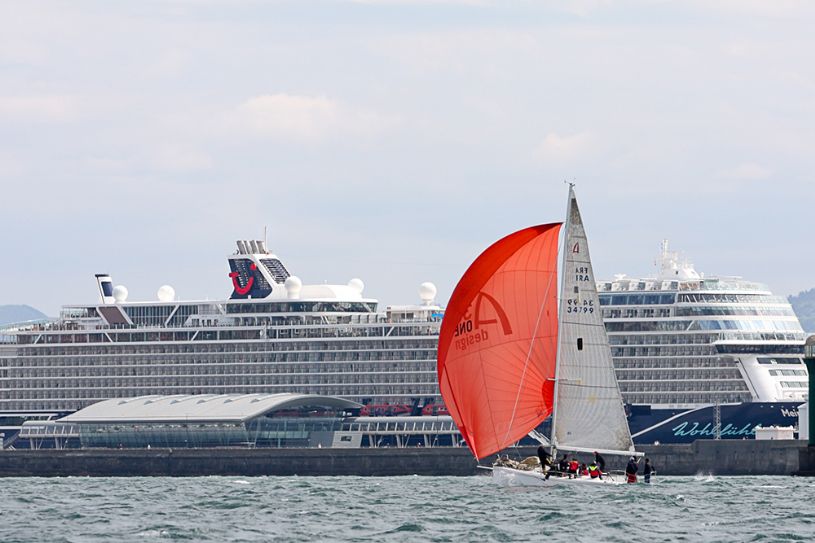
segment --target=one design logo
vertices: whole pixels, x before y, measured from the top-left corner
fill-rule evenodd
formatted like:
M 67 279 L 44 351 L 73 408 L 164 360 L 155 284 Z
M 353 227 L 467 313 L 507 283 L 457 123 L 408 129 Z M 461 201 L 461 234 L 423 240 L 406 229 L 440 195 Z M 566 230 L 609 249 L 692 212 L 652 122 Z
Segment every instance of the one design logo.
M 241 286 L 238 278 L 241 272 L 235 271 L 229 273 L 229 276 L 232 280 L 233 285 L 235 292 L 239 295 L 247 295 L 251 290 L 254 284 L 254 276 L 250 275 L 247 280 L 245 286 Z M 256 264 L 253 263 L 248 267 L 253 273 L 257 268 Z
M 488 340 L 489 336 L 488 331 L 484 326 L 500 324 L 500 328 L 504 335 L 512 335 L 512 328 L 510 322 L 500 303 L 492 296 L 480 291 L 473 301 L 474 311 L 466 313 L 454 331 L 455 341 L 456 349 L 464 350 L 473 345 Z M 487 306 L 491 307 L 494 316 L 487 317 L 483 314 Z

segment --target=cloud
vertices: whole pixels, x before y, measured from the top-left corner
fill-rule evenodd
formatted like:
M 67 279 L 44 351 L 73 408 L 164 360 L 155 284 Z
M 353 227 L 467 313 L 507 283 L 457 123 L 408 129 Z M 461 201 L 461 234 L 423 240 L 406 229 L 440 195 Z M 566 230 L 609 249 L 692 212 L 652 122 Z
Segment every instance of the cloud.
M 369 111 L 351 108 L 335 100 L 322 96 L 310 96 L 279 93 L 256 96 L 244 101 L 232 114 L 232 120 L 242 129 L 258 135 L 289 142 L 314 143 L 342 136 L 360 137 L 379 133 L 395 120 Z
M 744 15 L 782 19 L 798 18 L 804 15 L 813 15 L 813 3 L 807 0 L 775 0 L 771 1 L 761 0 L 692 0 L 689 4 L 696 7 L 700 12 L 707 13 L 717 11 L 729 14 Z
M 497 0 L 346 0 L 353 4 L 394 7 L 433 6 L 474 7 L 497 9 L 503 3 Z M 544 9 L 583 17 L 601 9 L 613 6 L 613 0 L 549 0 L 542 4 Z
M 773 174 L 773 171 L 755 163 L 750 162 L 743 163 L 733 168 L 722 171 L 718 173 L 717 178 L 736 181 L 751 181 L 767 179 Z
M 190 52 L 177 48 L 173 48 L 168 50 L 162 51 L 159 57 L 152 65 L 148 66 L 147 71 L 148 75 L 163 76 L 178 76 L 183 70 L 187 68 L 190 62 Z
M 213 169 L 215 165 L 213 158 L 208 154 L 195 148 L 189 144 L 159 144 L 143 149 L 131 149 L 129 153 L 112 155 L 92 155 L 78 161 L 82 171 L 90 175 L 103 175 L 119 177 L 133 175 L 133 172 L 163 172 L 173 174 L 180 174 L 207 171 Z
M 475 6 L 493 6 L 496 4 L 495 0 L 350 0 L 350 3 L 357 4 L 393 6 L 430 5 L 452 5 Z
M 238 109 L 238 113 L 246 123 L 260 133 L 273 135 L 288 136 L 306 140 L 318 138 L 335 129 L 338 122 L 339 112 L 339 107 L 336 102 L 324 97 L 312 97 L 283 94 L 275 94 L 254 97 L 244 102 Z
M 181 173 L 184 172 L 192 172 L 210 170 L 213 166 L 213 159 L 207 154 L 198 150 L 187 147 L 174 145 L 169 145 L 160 148 L 156 154 L 153 162 L 155 166 L 162 170 Z
M 78 113 L 75 101 L 71 97 L 55 95 L 43 95 L 39 96 L 0 96 L 0 119 L 31 121 L 61 122 L 73 120 Z
M 544 161 L 550 162 L 561 161 L 571 161 L 584 156 L 591 146 L 593 137 L 588 133 L 580 133 L 569 135 L 562 135 L 552 132 L 550 132 L 537 147 L 535 151 L 535 155 Z
M 5 179 L 12 180 L 25 174 L 26 170 L 25 166 L 17 157 L 10 153 L 0 150 L 0 179 Z
M 557 0 L 547 4 L 551 9 L 564 12 L 575 16 L 586 17 L 597 11 L 612 6 L 612 0 Z

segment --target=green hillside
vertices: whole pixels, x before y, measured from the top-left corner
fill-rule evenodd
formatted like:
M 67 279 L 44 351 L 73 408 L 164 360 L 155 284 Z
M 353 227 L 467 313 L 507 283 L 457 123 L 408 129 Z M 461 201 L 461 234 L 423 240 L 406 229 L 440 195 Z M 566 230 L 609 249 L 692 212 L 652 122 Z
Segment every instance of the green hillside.
M 809 333 L 815 333 L 815 288 L 802 292 L 795 296 L 790 296 L 789 300 L 804 330 Z

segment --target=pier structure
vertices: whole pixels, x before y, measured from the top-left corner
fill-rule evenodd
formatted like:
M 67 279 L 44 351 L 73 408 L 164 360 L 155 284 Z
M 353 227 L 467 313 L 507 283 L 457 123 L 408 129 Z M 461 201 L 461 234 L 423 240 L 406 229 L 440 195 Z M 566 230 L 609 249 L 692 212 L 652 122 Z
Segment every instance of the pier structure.
M 815 334 L 807 338 L 805 345 L 805 354 L 804 359 L 809 375 L 809 390 L 808 401 L 806 405 L 806 409 L 808 437 L 807 446 L 800 450 L 799 467 L 798 475 L 815 476 L 815 413 L 809 404 L 815 390 Z
M 366 476 L 467 476 L 488 473 L 477 468 L 478 464 L 466 447 L 346 448 L 178 448 L 154 447 L 150 449 L 141 448 L 109 449 L 65 449 L 17 450 L 0 452 L 0 477 L 105 476 L 206 476 L 217 475 L 250 476 L 336 476 L 343 475 Z M 803 451 L 811 448 L 797 440 L 719 440 L 707 439 L 688 444 L 663 444 L 637 447 L 650 459 L 660 475 L 791 475 L 801 472 L 798 460 L 804 458 Z M 501 452 L 516 460 L 536 455 L 536 447 L 514 447 Z M 625 458 L 607 456 L 607 470 L 620 470 L 625 468 Z M 495 456 L 481 460 L 481 465 L 489 467 Z M 593 455 L 584 453 L 578 457 L 588 459 Z

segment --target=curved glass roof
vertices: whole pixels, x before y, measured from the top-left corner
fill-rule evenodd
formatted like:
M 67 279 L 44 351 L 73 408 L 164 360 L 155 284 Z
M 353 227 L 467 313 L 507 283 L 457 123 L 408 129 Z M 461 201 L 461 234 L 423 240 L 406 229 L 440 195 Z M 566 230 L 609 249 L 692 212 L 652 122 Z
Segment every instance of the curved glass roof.
M 101 401 L 60 419 L 61 422 L 85 423 L 147 422 L 242 422 L 279 409 L 288 409 L 306 406 L 355 409 L 362 408 L 361 404 L 348 400 L 331 396 L 285 393 L 269 394 L 184 395 L 154 395 L 131 398 L 117 398 Z

